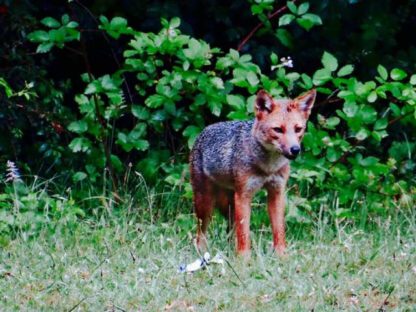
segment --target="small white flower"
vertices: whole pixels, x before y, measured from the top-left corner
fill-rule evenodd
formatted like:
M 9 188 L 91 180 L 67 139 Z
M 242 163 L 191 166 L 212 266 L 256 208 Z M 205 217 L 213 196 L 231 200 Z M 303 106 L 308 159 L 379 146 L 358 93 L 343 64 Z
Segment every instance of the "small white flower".
M 19 171 L 14 162 L 10 161 L 7 161 L 6 178 L 5 182 L 9 182 L 20 181 L 20 175 Z
M 282 66 L 284 67 L 293 68 L 294 64 L 293 66 L 293 61 L 289 55 L 288 57 L 284 57 L 280 59 L 281 63 Z
M 276 65 L 273 65 L 271 68 L 272 71 L 279 68 L 284 67 L 293 68 L 294 66 L 293 60 L 292 60 L 290 56 L 286 57 L 282 57 L 280 60 L 280 63 Z

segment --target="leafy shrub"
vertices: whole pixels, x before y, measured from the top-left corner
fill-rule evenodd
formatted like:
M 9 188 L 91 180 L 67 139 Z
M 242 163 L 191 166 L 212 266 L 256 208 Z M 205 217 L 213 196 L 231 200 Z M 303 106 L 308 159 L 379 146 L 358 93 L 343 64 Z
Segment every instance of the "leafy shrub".
M 74 135 L 69 146 L 83 164 L 73 176 L 75 183 L 89 178 L 92 182 L 100 180 L 101 173 L 108 169 L 113 189 L 116 190 L 123 167 L 130 162 L 150 181 L 164 180 L 170 185 L 184 185 L 188 195 L 186 155 L 200 131 L 208 124 L 223 119 L 239 120 L 248 118 L 252 111 L 254 96 L 259 89 L 265 89 L 276 97 L 292 96 L 315 87 L 320 94 L 315 109 L 316 118 L 309 123 L 304 142 L 304 152 L 293 165 L 292 198 L 300 204 L 291 213 L 295 220 L 314 220 L 323 209 L 335 218 L 353 218 L 365 221 L 369 215 L 384 215 L 398 203 L 411 205 L 415 192 L 414 182 L 415 164 L 411 154 L 415 151 L 414 139 L 416 95 L 415 91 L 416 77 L 398 68 L 388 70 L 380 64 L 377 68 L 378 75 L 369 81 L 361 81 L 353 75 L 355 67 L 351 64 L 342 65 L 332 53 L 322 51 L 322 67 L 311 73 L 296 72 L 288 67 L 287 59 L 280 58 L 274 53 L 270 54 L 269 69 L 266 73 L 252 61 L 252 56 L 231 49 L 227 52 L 211 47 L 207 42 L 184 34 L 179 30 L 180 19 L 162 20 L 162 29 L 158 33 L 138 31 L 129 26 L 127 21 L 119 16 L 109 20 L 101 16 L 99 28 L 105 35 L 128 45 L 123 49 L 124 61 L 119 70 L 95 78 L 90 70 L 81 77 L 86 89 L 75 97 L 79 118 L 70 122 L 68 128 Z M 67 42 L 77 42 L 81 40 L 78 23 L 70 20 L 64 15 L 61 20 L 46 18 L 41 21 L 49 29 L 33 31 L 27 38 L 38 44 L 38 52 L 46 52 L 54 47 L 63 48 Z M 320 17 L 309 12 L 309 6 L 306 2 L 299 5 L 288 3 L 289 12 L 281 17 L 275 35 L 284 45 L 291 45 L 290 33 L 284 27 L 294 22 L 306 30 L 322 23 Z M 269 1 L 256 1 L 252 6 L 252 12 L 258 16 L 266 28 L 272 29 L 267 13 L 271 8 Z M 311 199 L 308 203 L 300 199 L 306 196 Z M 331 204 L 336 206 L 335 211 L 327 208 Z M 336 203 L 328 202 L 336 197 Z
M 52 181 L 41 181 L 38 177 L 34 177 L 34 181 L 28 186 L 20 176 L 19 171 L 14 163 L 9 161 L 7 164 L 7 175 L 3 182 L 5 185 L 4 191 L 0 196 L 0 245 L 7 245 L 10 239 L 15 238 L 19 233 L 26 239 L 38 235 L 43 229 L 54 230 L 58 225 L 68 227 L 76 225 L 78 218 L 86 213 L 70 198 L 66 198 L 61 195 L 50 195 L 49 185 Z

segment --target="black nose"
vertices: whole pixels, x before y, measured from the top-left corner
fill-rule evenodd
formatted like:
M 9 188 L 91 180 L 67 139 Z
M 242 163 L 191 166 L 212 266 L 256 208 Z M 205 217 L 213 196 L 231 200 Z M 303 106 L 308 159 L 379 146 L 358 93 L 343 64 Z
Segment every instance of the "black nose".
M 293 156 L 297 156 L 298 155 L 300 151 L 300 147 L 298 146 L 292 146 L 290 149 L 290 151 Z

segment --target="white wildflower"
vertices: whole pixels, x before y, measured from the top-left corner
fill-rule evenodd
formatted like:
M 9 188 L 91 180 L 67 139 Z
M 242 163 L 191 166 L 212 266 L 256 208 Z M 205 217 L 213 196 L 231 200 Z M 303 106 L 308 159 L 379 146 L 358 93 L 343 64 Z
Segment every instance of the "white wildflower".
M 284 67 L 293 68 L 293 61 L 289 55 L 288 57 L 284 57 L 280 59 L 281 63 L 282 66 Z
M 19 181 L 21 180 L 19 171 L 14 162 L 10 161 L 7 161 L 6 178 L 5 182 L 10 182 Z
M 293 68 L 294 66 L 292 58 L 289 56 L 287 57 L 283 57 L 280 59 L 280 63 L 271 67 L 271 70 L 273 70 L 284 67 Z

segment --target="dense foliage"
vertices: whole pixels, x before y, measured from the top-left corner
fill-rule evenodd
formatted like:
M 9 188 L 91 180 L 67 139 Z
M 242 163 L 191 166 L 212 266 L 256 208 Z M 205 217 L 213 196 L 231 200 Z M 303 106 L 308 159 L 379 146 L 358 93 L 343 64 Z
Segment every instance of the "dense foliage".
M 155 31 L 154 16 L 143 18 L 141 27 L 131 26 L 130 20 L 119 16 L 108 18 L 102 15 L 98 17 L 79 1 L 71 1 L 65 9 L 41 4 L 51 16 L 41 17 L 28 6 L 18 6 L 14 9 L 7 3 L 2 5 L 5 39 L 2 43 L 3 57 L 10 66 L 2 69 L 0 84 L 1 99 L 0 118 L 1 122 L 0 147 L 3 163 L 12 158 L 28 173 L 40 172 L 45 176 L 59 175 L 70 187 L 86 182 L 111 189 L 116 197 L 128 171 L 132 168 L 152 185 L 163 183 L 178 187 L 189 197 L 187 155 L 197 135 L 206 125 L 219 120 L 251 118 L 254 96 L 258 90 L 265 89 L 277 98 L 297 95 L 305 90 L 317 88 L 319 95 L 304 141 L 304 153 L 294 162 L 290 191 L 289 220 L 296 222 L 309 222 L 325 214 L 330 218 L 354 219 L 365 224 L 370 216 L 386 215 L 398 206 L 413 207 L 415 192 L 416 77 L 414 73 L 414 47 L 403 44 L 402 27 L 414 22 L 403 18 L 410 15 L 411 4 L 398 6 L 396 14 L 386 15 L 392 1 L 361 3 L 346 1 L 335 4 L 328 1 L 307 2 L 293 1 L 284 6 L 267 0 L 236 3 L 229 8 L 218 4 L 216 18 L 210 19 L 205 33 L 201 33 L 199 17 L 188 12 L 196 3 L 187 4 L 182 12 L 175 3 L 166 2 L 166 10 L 159 29 Z M 6 208 L 17 197 L 16 192 L 29 193 L 19 181 L 14 187 L 7 186 L 8 195 L 0 199 Z M 245 37 L 252 29 L 243 23 L 255 26 L 256 17 L 261 23 L 256 35 Z M 48 198 L 51 207 L 60 207 L 72 202 Z M 353 16 L 361 19 L 362 29 L 357 30 L 348 19 Z M 163 4 L 145 4 L 162 12 Z M 20 17 L 28 12 L 32 13 L 20 21 Z M 100 12 L 98 0 L 94 12 Z M 126 10 L 119 12 L 128 16 L 131 12 Z M 23 207 L 21 203 L 14 203 L 12 207 Z M 213 10 L 214 0 L 206 10 Z M 12 36 L 18 36 L 19 42 L 12 40 Z

